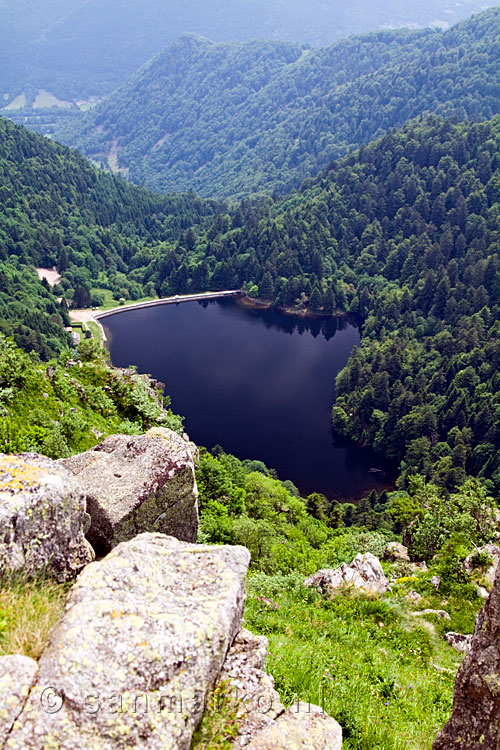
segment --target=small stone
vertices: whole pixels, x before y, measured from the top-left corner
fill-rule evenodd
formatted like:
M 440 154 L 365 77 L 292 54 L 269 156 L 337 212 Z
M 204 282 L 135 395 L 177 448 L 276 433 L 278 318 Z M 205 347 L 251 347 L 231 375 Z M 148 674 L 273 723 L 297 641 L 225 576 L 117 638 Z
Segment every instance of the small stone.
M 342 730 L 338 723 L 317 706 L 302 703 L 297 706 L 290 708 L 275 722 L 269 725 L 264 731 L 259 734 L 246 746 L 247 750 L 291 750 L 296 748 L 302 750 L 341 750 L 342 744 Z
M 446 611 L 442 610 L 428 609 L 423 610 L 415 612 L 411 612 L 411 615 L 418 617 L 422 616 L 422 617 L 430 615 L 435 615 L 441 619 L 447 620 L 451 620 L 451 616 Z
M 472 639 L 472 635 L 465 635 L 453 632 L 449 632 L 445 634 L 445 640 L 455 649 L 460 652 L 466 652 L 469 650 Z
M 469 575 L 473 575 L 476 569 L 473 566 L 474 557 L 479 554 L 487 554 L 491 559 L 491 563 L 482 576 L 482 578 L 489 589 L 491 589 L 494 583 L 497 571 L 500 564 L 500 547 L 493 544 L 488 544 L 479 548 L 467 556 L 464 562 L 464 568 Z
M 441 583 L 441 577 L 439 576 L 433 576 L 430 581 L 431 585 L 437 590 L 439 590 Z
M 413 603 L 417 603 L 417 604 L 421 602 L 423 598 L 419 593 L 413 590 L 411 590 L 406 594 L 405 599 Z

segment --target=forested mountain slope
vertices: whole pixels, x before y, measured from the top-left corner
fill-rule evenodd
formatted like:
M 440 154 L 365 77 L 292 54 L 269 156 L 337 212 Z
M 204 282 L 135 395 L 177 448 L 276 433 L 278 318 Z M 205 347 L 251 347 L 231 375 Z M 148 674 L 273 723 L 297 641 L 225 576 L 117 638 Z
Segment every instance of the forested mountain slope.
M 337 380 L 338 399 L 333 414 L 335 428 L 350 437 L 373 446 L 401 464 L 402 482 L 410 473 L 421 473 L 450 488 L 461 484 L 467 473 L 486 477 L 499 494 L 500 378 L 500 117 L 479 124 L 460 124 L 435 118 L 414 122 L 334 164 L 324 175 L 306 182 L 301 190 L 280 203 L 245 203 L 230 215 L 218 216 L 209 231 L 191 239 L 191 250 L 184 244 L 152 256 L 142 253 L 132 262 L 144 264 L 144 280 L 153 283 L 162 294 L 199 289 L 229 288 L 247 283 L 254 293 L 285 306 L 304 305 L 327 314 L 335 309 L 359 313 L 364 320 L 362 345 Z
M 346 435 L 373 446 L 401 464 L 401 481 L 418 472 L 451 489 L 460 485 L 468 474 L 484 477 L 497 496 L 500 490 L 499 452 L 500 286 L 500 116 L 488 122 L 460 124 L 435 117 L 413 122 L 333 164 L 328 171 L 282 201 L 246 201 L 226 214 L 223 207 L 188 195 L 165 198 L 126 184 L 88 166 L 79 155 L 0 120 L 2 212 L 0 230 L 2 252 L 2 329 L 26 347 L 49 352 L 61 346 L 60 320 L 54 296 L 35 280 L 34 265 L 58 265 L 64 276 L 59 292 L 86 301 L 102 286 L 136 297 L 145 291 L 162 295 L 241 286 L 284 307 L 299 305 L 327 315 L 337 310 L 357 313 L 364 319 L 362 345 L 337 380 L 338 398 L 333 412 L 334 426 Z
M 95 169 L 78 154 L 0 118 L 0 331 L 14 337 L 17 343 L 27 349 L 34 349 L 47 356 L 68 342 L 60 324 L 66 320 L 65 307 L 61 307 L 49 289 L 38 281 L 35 268 L 56 266 L 64 275 L 63 292 L 68 299 L 90 304 L 90 287 L 107 286 L 134 298 L 142 295 L 141 280 L 128 273 L 130 258 L 144 246 L 153 246 L 160 241 L 174 241 L 183 236 L 186 228 L 212 217 L 217 209 L 214 204 L 189 196 L 163 197 L 133 186 Z
M 462 0 L 461 4 L 446 0 L 422 0 L 417 4 L 408 0 L 354 0 L 347 4 L 341 0 L 311 0 L 307 4 L 297 0 L 196 0 L 187 3 L 175 0 L 45 0 L 41 3 L 34 0 L 0 0 L 0 95 L 9 94 L 8 101 L 24 91 L 31 100 L 39 88 L 47 89 L 61 99 L 75 100 L 108 93 L 169 43 L 185 32 L 194 32 L 218 41 L 241 40 L 262 37 L 326 44 L 351 34 L 378 29 L 384 26 L 452 24 L 495 3 L 490 0 Z
M 260 192 L 286 192 L 355 145 L 362 144 L 424 112 L 486 120 L 500 111 L 500 85 L 497 77 L 500 64 L 500 8 L 486 12 L 447 31 L 381 32 L 344 41 L 324 49 L 302 49 L 297 45 L 261 41 L 244 44 L 216 44 L 194 36 L 182 37 L 96 108 L 58 134 L 59 138 L 106 166 L 125 168 L 133 182 L 143 182 L 158 190 L 182 190 L 191 187 L 206 196 L 242 196 Z

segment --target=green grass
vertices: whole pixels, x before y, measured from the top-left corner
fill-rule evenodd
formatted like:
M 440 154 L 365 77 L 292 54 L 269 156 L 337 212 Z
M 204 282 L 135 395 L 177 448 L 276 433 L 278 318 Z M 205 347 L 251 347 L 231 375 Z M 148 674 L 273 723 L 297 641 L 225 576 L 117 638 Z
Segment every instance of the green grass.
M 61 585 L 42 578 L 31 580 L 23 578 L 11 578 L 0 583 L 0 656 L 11 654 L 21 654 L 36 659 L 40 657 L 48 642 L 51 631 L 62 615 L 69 590 L 69 585 Z
M 249 579 L 245 624 L 253 632 L 267 636 L 270 644 L 267 669 L 273 676 L 284 705 L 292 705 L 298 698 L 321 706 L 342 725 L 344 736 L 344 750 L 430 750 L 434 738 L 449 717 L 455 676 L 462 656 L 445 643 L 432 615 L 427 622 L 409 615 L 410 606 L 399 592 L 387 595 L 380 600 L 342 594 L 330 601 L 302 587 L 298 576 L 268 576 L 257 574 Z M 460 602 L 447 600 L 448 609 L 456 619 L 446 623 L 446 630 L 453 630 L 459 619 Z M 422 600 L 417 609 L 436 604 L 436 597 Z M 475 603 L 475 613 L 480 605 Z
M 238 735 L 238 729 L 240 721 L 238 717 L 238 706 L 228 682 L 223 682 L 218 684 L 209 698 L 202 721 L 193 738 L 191 750 L 231 750 L 232 742 Z
M 93 339 L 98 343 L 101 348 L 103 345 L 103 338 L 101 329 L 99 325 L 93 321 L 88 321 L 87 324 L 89 330 L 91 331 Z
M 144 297 L 134 300 L 125 300 L 121 306 L 120 303 L 120 299 L 114 298 L 111 290 L 102 288 L 94 290 L 104 296 L 104 303 L 99 307 L 99 311 L 105 311 L 117 307 L 122 306 L 124 307 L 144 302 L 153 301 L 157 297 Z

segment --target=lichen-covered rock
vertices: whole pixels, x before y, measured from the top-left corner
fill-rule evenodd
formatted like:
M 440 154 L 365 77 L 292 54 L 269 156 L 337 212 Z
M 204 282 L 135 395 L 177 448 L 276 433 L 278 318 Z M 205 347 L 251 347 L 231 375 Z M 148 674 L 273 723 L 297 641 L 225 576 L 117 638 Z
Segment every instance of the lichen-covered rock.
M 41 658 L 36 682 L 25 708 L 16 722 L 5 747 L 9 750 L 111 750 L 128 747 L 147 750 L 189 749 L 193 733 L 202 716 L 207 695 L 216 682 L 229 648 L 240 628 L 245 598 L 245 581 L 250 554 L 245 548 L 192 545 L 159 534 L 145 534 L 117 547 L 102 561 L 89 565 L 79 578 L 70 595 L 65 614 L 53 634 L 50 645 Z
M 239 723 L 239 734 L 232 744 L 234 749 L 245 747 L 253 737 L 265 728 L 285 711 L 278 694 L 274 688 L 274 680 L 265 672 L 265 661 L 267 656 L 268 642 L 264 636 L 255 636 L 247 630 L 242 630 L 238 635 L 226 658 L 220 677 L 220 682 L 229 684 L 229 696 L 237 708 L 237 719 Z
M 246 746 L 246 750 L 340 750 L 342 746 L 342 730 L 338 723 L 324 712 L 320 707 L 306 704 L 300 704 L 294 708 L 289 709 L 275 722 L 271 724 L 259 734 Z
M 50 459 L 34 454 L 0 455 L 0 576 L 16 570 L 31 574 L 43 571 L 60 582 L 74 578 L 85 565 L 93 559 L 92 549 L 85 539 L 85 533 L 89 524 L 89 519 L 85 511 L 85 497 L 74 478 L 66 469 Z
M 387 547 L 384 554 L 384 559 L 392 561 L 399 561 L 410 562 L 410 560 L 408 552 L 408 548 L 401 544 L 397 542 L 390 542 Z
M 248 631 L 242 629 L 229 652 L 220 677 L 221 682 L 229 684 L 229 696 L 236 706 L 239 731 L 237 738 L 230 743 L 233 750 L 244 748 L 253 750 L 303 748 L 314 750 L 340 750 L 342 742 L 342 731 L 337 722 L 316 706 L 303 703 L 296 704 L 292 709 L 286 710 L 282 704 L 278 694 L 274 688 L 274 680 L 264 671 L 268 644 L 266 637 L 257 637 Z
M 0 748 L 3 746 L 16 720 L 24 706 L 37 672 L 38 666 L 34 660 L 21 655 L 11 655 L 0 657 Z
M 315 588 L 324 594 L 332 594 L 348 587 L 369 595 L 379 595 L 389 590 L 389 582 L 384 573 L 379 559 L 370 553 L 363 554 L 358 554 L 350 565 L 344 563 L 338 569 L 322 569 L 303 582 L 306 587 Z
M 474 634 L 467 654 L 459 669 L 455 684 L 453 706 L 451 718 L 434 742 L 433 750 L 480 750 L 496 750 L 500 745 L 500 574 L 497 574 L 493 589 L 477 619 Z
M 78 481 L 87 497 L 87 511 L 91 517 L 91 526 L 86 536 L 98 554 L 103 555 L 118 544 L 144 532 L 156 532 L 173 536 L 184 541 L 196 542 L 198 527 L 197 489 L 195 475 L 194 458 L 195 448 L 174 432 L 164 428 L 154 428 L 144 435 L 138 436 L 117 435 L 107 438 L 92 450 L 82 454 L 61 460 L 62 464 L 77 476 Z

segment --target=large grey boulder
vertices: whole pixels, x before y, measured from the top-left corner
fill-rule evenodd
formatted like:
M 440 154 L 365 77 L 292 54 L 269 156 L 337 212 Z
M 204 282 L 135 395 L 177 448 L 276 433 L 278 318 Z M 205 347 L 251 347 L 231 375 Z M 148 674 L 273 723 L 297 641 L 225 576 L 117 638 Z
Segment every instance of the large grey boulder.
M 379 559 L 370 553 L 358 554 L 350 565 L 343 563 L 338 569 L 323 569 L 304 581 L 304 586 L 317 589 L 324 594 L 333 594 L 342 590 L 351 589 L 370 595 L 380 595 L 389 589 L 389 582 L 384 573 Z
M 338 723 L 319 707 L 303 703 L 299 703 L 286 711 L 274 687 L 273 679 L 264 671 L 268 644 L 266 637 L 257 637 L 248 631 L 242 630 L 236 639 L 228 655 L 220 677 L 221 682 L 229 685 L 229 694 L 234 701 L 239 728 L 238 737 L 231 742 L 231 747 L 237 750 L 244 748 L 248 750 L 288 750 L 292 748 L 300 748 L 304 750 L 340 750 L 342 743 L 342 730 Z
M 34 660 L 21 655 L 0 656 L 0 694 L 1 698 L 0 713 L 0 747 L 3 747 L 15 721 L 21 712 L 28 697 L 29 692 L 35 680 L 38 666 Z
M 85 533 L 89 524 L 89 519 L 85 511 L 85 497 L 74 478 L 64 467 L 49 459 L 35 454 L 0 455 L 0 576 L 17 570 L 31 575 L 43 571 L 60 582 L 74 578 L 83 567 L 93 559 L 92 549 L 85 539 Z
M 477 750 L 481 748 L 492 750 L 500 747 L 500 574 L 497 574 L 493 589 L 477 619 L 474 633 L 464 660 L 458 672 L 455 684 L 453 706 L 451 718 L 434 742 L 433 750 Z
M 173 536 L 184 541 L 196 541 L 198 529 L 197 491 L 194 462 L 195 447 L 174 432 L 165 428 L 154 428 L 142 436 L 117 435 L 107 438 L 92 450 L 63 460 L 59 462 L 76 475 L 80 486 L 87 496 L 87 511 L 91 517 L 91 526 L 86 536 L 98 554 L 102 556 L 118 544 L 144 532 L 156 532 Z
M 212 547 L 186 544 L 172 538 L 154 534 L 145 534 L 117 547 L 103 561 L 87 565 L 71 592 L 63 618 L 53 633 L 50 645 L 41 658 L 35 686 L 5 745 L 10 750 L 39 750 L 43 748 L 62 750 L 113 750 L 127 747 L 148 750 L 184 750 L 190 747 L 193 732 L 202 717 L 207 695 L 217 680 L 227 653 L 240 628 L 245 599 L 245 581 L 249 559 L 249 551 L 241 547 Z

